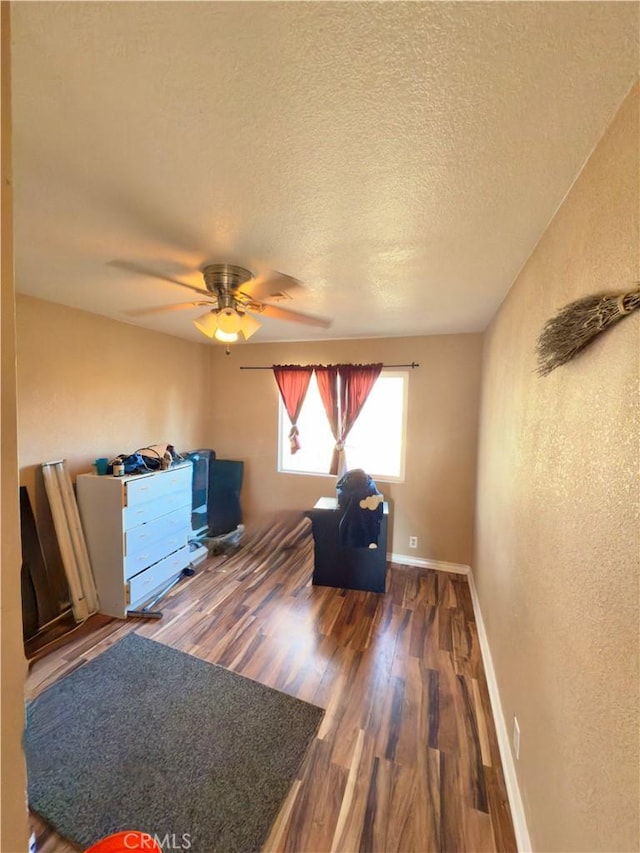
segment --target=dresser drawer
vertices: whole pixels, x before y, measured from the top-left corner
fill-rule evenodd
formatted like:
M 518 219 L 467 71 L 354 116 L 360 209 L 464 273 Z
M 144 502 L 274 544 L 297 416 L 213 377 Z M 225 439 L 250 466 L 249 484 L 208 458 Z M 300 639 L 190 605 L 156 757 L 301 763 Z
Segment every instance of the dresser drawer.
M 124 569 L 125 579 L 129 579 L 166 556 L 187 545 L 190 528 L 188 524 L 183 527 L 165 533 L 162 537 L 155 541 L 149 542 L 146 548 L 124 558 Z
M 190 508 L 192 500 L 190 492 L 179 490 L 155 498 L 143 503 L 125 507 L 123 514 L 123 530 L 128 531 L 140 525 L 145 524 L 168 514 L 180 508 Z
M 183 533 L 186 529 L 188 537 L 190 533 L 191 515 L 191 507 L 187 504 L 174 511 L 155 517 L 147 522 L 125 530 L 124 539 L 124 555 L 128 557 L 146 551 L 154 544 L 172 534 Z
M 130 610 L 150 599 L 154 593 L 158 592 L 180 573 L 183 569 L 189 565 L 189 548 L 186 547 L 151 566 L 145 571 L 130 579 L 129 586 Z
M 133 478 L 123 483 L 125 491 L 124 500 L 125 508 L 130 509 L 134 508 L 176 492 L 185 492 L 191 500 L 192 476 L 192 465 Z

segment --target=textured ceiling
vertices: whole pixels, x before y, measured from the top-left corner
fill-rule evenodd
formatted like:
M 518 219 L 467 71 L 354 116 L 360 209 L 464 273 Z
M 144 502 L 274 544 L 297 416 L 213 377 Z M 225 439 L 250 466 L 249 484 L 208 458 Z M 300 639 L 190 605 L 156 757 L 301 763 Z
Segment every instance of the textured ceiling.
M 305 285 L 286 306 L 334 320 L 328 331 L 268 319 L 252 341 L 431 334 L 484 330 L 638 73 L 638 4 L 607 2 L 476 3 L 454 2 L 29 2 L 12 4 L 16 284 L 18 291 L 203 342 L 191 322 L 203 309 L 134 316 L 126 312 L 192 299 L 189 290 L 112 266 L 112 260 L 136 263 L 198 285 L 198 268 L 210 261 L 237 262 L 260 272 L 279 269 Z

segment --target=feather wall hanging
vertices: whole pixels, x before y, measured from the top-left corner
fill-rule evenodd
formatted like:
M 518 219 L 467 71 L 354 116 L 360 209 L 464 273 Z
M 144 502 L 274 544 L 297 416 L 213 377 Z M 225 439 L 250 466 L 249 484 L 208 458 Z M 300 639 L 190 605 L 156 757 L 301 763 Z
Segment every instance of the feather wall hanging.
M 594 295 L 582 298 L 567 305 L 554 317 L 546 323 L 538 339 L 537 346 L 538 365 L 537 372 L 542 376 L 547 375 L 557 367 L 568 362 L 587 346 L 602 332 L 640 307 L 640 288 L 632 292 Z

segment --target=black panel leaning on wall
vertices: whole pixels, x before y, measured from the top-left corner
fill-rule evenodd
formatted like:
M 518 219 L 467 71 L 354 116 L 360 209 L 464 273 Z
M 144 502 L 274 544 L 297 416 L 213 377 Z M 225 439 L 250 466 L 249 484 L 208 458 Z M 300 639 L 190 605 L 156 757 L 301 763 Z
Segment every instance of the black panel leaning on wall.
M 209 533 L 211 537 L 234 531 L 242 521 L 242 513 L 240 499 L 244 469 L 244 461 L 216 459 L 210 467 L 210 473 L 208 507 Z

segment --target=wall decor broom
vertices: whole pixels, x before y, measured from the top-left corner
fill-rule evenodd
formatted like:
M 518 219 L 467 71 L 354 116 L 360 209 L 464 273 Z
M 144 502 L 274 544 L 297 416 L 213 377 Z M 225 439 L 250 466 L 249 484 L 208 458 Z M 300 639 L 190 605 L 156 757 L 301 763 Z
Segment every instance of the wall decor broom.
M 557 367 L 570 361 L 598 335 L 616 322 L 640 308 L 640 288 L 631 292 L 594 295 L 582 298 L 567 305 L 554 317 L 547 321 L 538 339 L 536 350 L 538 358 L 538 375 L 547 375 Z

